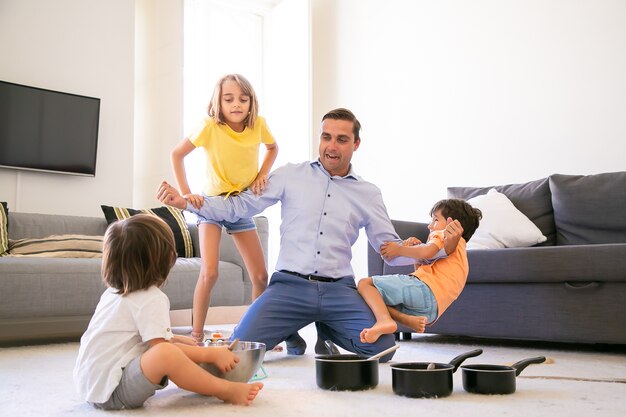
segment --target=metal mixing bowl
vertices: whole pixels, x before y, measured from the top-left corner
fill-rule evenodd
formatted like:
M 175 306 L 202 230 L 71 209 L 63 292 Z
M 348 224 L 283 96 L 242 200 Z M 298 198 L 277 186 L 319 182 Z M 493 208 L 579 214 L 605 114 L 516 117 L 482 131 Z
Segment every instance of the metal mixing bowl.
M 212 363 L 198 363 L 201 367 L 216 376 L 234 382 L 248 382 L 256 373 L 259 369 L 263 361 L 266 350 L 266 346 L 264 343 L 244 341 L 239 341 L 232 351 L 239 357 L 239 361 L 233 370 L 223 373 L 216 368 Z M 220 341 L 216 342 L 206 341 L 203 345 L 208 347 L 223 346 L 228 346 L 229 342 Z

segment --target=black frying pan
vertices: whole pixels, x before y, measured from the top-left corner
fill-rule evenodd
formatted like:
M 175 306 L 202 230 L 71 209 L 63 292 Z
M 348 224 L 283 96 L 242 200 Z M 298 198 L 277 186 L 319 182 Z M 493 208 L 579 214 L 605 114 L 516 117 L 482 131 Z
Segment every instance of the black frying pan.
M 453 374 L 465 359 L 482 354 L 482 349 L 478 349 L 464 353 L 454 358 L 448 363 L 410 362 L 392 364 L 392 386 L 395 394 L 414 398 L 421 398 L 444 397 L 448 396 L 452 393 L 453 387 Z
M 467 392 L 481 394 L 510 394 L 515 392 L 516 388 L 516 378 L 528 365 L 542 363 L 547 359 L 542 356 L 522 360 L 510 366 L 476 364 L 478 365 L 465 365 L 461 367 L 462 371 L 463 386 Z
M 352 391 L 365 390 L 374 388 L 378 385 L 379 377 L 378 369 L 379 367 L 379 358 L 391 352 L 399 347 L 399 345 L 395 345 L 390 348 L 370 357 L 353 354 L 338 354 L 320 355 L 315 358 L 316 364 L 316 382 L 318 386 L 323 389 L 335 391 L 343 391 L 348 390 Z M 327 341 L 327 346 L 332 345 L 331 351 L 338 351 L 332 342 Z

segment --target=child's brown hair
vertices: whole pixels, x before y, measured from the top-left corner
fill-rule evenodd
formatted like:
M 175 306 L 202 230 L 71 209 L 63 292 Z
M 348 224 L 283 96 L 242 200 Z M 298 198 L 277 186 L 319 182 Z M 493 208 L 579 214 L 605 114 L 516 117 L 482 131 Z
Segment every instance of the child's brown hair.
M 442 216 L 446 218 L 451 218 L 460 222 L 463 229 L 463 233 L 462 237 L 468 242 L 477 228 L 482 217 L 482 212 L 478 209 L 471 206 L 470 204 L 463 200 L 457 199 L 445 199 L 437 202 L 431 209 L 430 214 L 432 217 L 437 211 L 441 211 Z
M 243 76 L 239 74 L 227 74 L 220 79 L 216 84 L 211 101 L 208 106 L 208 115 L 220 124 L 225 124 L 226 122 L 221 110 L 221 100 L 223 83 L 228 80 L 236 82 L 239 86 L 244 94 L 250 98 L 250 108 L 249 113 L 244 121 L 244 125 L 250 128 L 254 128 L 255 121 L 258 115 L 258 108 L 259 108 L 257 96 L 250 82 Z
M 160 287 L 164 284 L 177 256 L 173 233 L 168 225 L 162 220 L 156 216 L 147 214 L 138 214 L 129 218 L 112 223 L 108 228 L 104 236 L 103 245 L 102 275 L 105 283 L 110 287 L 117 289 L 117 294 L 126 295 L 134 291 L 148 288 L 153 285 Z

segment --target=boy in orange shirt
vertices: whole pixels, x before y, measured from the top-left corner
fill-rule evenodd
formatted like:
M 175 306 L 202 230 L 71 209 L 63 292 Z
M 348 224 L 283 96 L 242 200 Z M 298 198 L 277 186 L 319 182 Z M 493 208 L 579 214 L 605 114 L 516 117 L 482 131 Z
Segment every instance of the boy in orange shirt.
M 363 278 L 358 282 L 358 290 L 375 315 L 376 323 L 370 328 L 363 329 L 360 336 L 363 343 L 373 343 L 383 334 L 394 333 L 397 329 L 397 322 L 407 326 L 418 332 L 424 332 L 426 324 L 430 324 L 440 317 L 459 295 L 464 287 L 468 275 L 469 269 L 466 253 L 466 244 L 477 228 L 482 215 L 481 211 L 473 207 L 463 200 L 449 199 L 437 202 L 430 211 L 432 220 L 428 226 L 430 231 L 427 242 L 422 244 L 416 237 L 407 238 L 402 245 L 394 242 L 382 244 L 380 254 L 387 260 L 400 256 L 410 257 L 416 259 L 416 271 L 409 275 L 386 275 Z M 447 256 L 436 256 L 443 247 L 443 232 L 451 218 L 459 220 L 464 231 L 455 251 Z

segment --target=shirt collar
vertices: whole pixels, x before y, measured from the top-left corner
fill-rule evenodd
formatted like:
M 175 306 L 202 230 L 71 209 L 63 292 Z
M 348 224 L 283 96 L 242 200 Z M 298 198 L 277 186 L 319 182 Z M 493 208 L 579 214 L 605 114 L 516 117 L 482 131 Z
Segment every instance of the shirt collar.
M 349 171 L 347 175 L 339 178 L 353 179 L 359 181 L 359 178 L 355 172 L 354 172 L 352 164 L 350 162 L 350 166 Z M 323 166 L 319 160 L 320 159 L 316 159 L 311 161 L 310 164 L 316 166 L 320 169 L 327 175 L 332 178 L 332 177 L 328 172 Z M 333 177 L 337 177 L 339 176 L 335 176 Z

